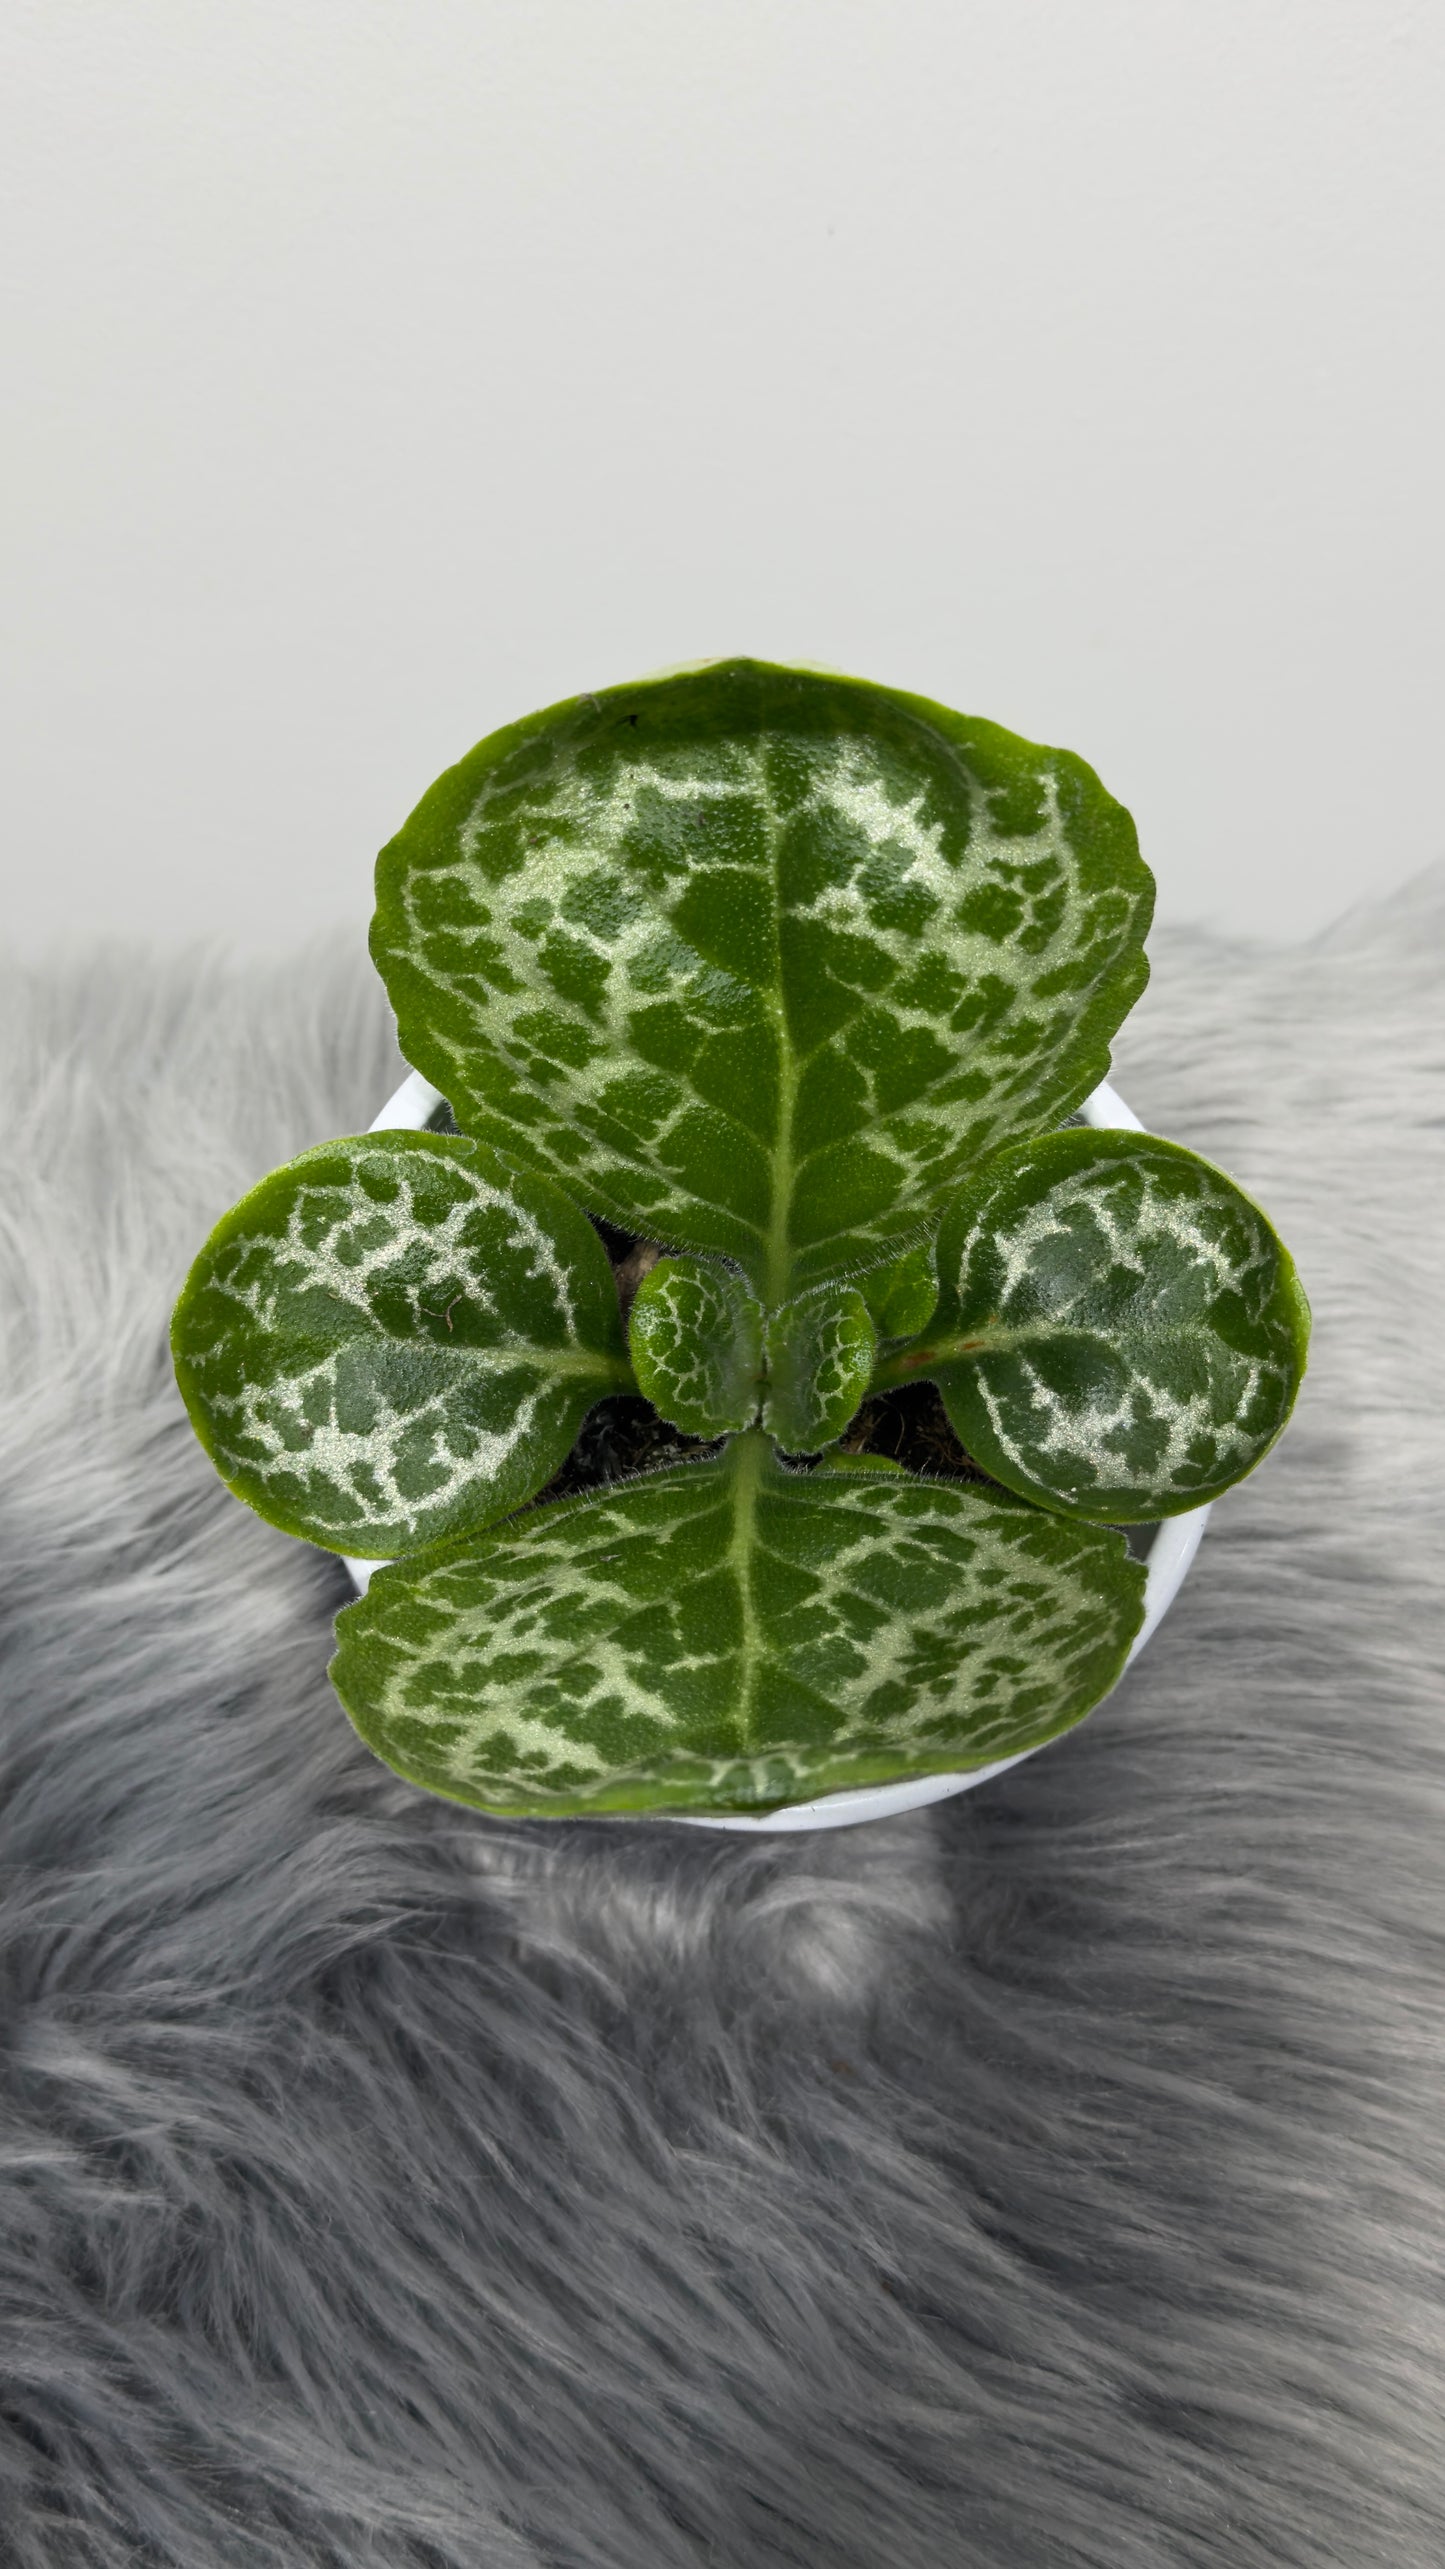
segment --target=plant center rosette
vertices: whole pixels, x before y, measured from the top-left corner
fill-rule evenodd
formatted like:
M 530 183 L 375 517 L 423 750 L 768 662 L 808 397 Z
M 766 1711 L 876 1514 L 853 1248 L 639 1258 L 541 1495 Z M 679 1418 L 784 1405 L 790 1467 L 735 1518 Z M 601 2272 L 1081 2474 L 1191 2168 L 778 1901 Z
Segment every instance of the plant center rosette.
M 574 700 L 493 735 L 438 781 L 379 860 L 372 944 L 407 1059 L 448 1098 L 456 1133 L 377 1133 L 325 1143 L 275 1172 L 220 1220 L 190 1273 L 172 1323 L 176 1370 L 197 1434 L 235 1494 L 293 1536 L 387 1564 L 339 1619 L 332 1683 L 362 1736 L 396 1771 L 429 1790 L 501 1814 L 764 1810 L 860 1785 L 992 1764 L 1068 1729 L 1110 1690 L 1141 1623 L 1144 1573 L 1122 1530 L 1204 1504 L 1256 1466 L 1286 1425 L 1305 1364 L 1309 1310 L 1288 1254 L 1257 1205 L 1208 1162 L 1156 1136 L 1066 1126 L 1109 1069 L 1109 1043 L 1143 985 L 1153 887 L 1128 816 L 1081 761 L 918 699 L 856 682 L 739 660 Z M 684 1460 L 566 1498 L 544 1497 L 597 1403 L 638 1394 L 699 1450 Z M 926 1477 L 843 1447 L 865 1402 L 932 1382 L 976 1474 Z M 662 1247 L 625 1319 L 600 1225 Z

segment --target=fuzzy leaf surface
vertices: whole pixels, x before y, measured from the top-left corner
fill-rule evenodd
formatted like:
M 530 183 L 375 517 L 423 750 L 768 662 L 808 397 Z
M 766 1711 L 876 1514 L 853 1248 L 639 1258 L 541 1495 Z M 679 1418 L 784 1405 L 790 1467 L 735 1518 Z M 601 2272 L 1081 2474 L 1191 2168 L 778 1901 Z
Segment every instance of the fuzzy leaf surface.
M 539 1506 L 483 1537 L 388 1566 L 338 1619 L 332 1682 L 363 1738 L 396 1772 L 433 1791 L 493 1812 L 537 1814 L 649 1809 L 759 1810 L 856 1785 L 978 1766 L 1042 1742 L 1074 1724 L 1117 1679 L 1141 1618 L 1144 1575 L 1118 1535 L 1062 1522 L 1001 1493 L 867 1469 L 787 1472 L 756 1430 L 709 1461 L 643 1477 L 595 1497 Z
M 1258 1207 L 1218 1169 L 1178 1145 L 1136 1132 L 1072 1130 L 1002 1151 L 947 1212 L 938 1237 L 941 1301 L 924 1343 L 895 1360 L 891 1379 L 934 1378 L 960 1440 L 990 1476 L 1048 1508 L 1110 1524 L 1146 1521 L 1198 1507 L 1253 1470 L 1285 1427 L 1305 1365 L 1310 1315 L 1289 1254 Z
M 665 1257 L 645 1276 L 634 1301 L 629 1324 L 629 1344 L 638 1387 L 663 1418 L 685 1433 L 709 1437 L 748 1426 L 759 1413 L 764 1317 L 761 1306 L 740 1274 L 713 1261 Z
M 938 1283 L 932 1248 L 926 1245 L 909 1250 L 899 1259 L 857 1278 L 857 1285 L 867 1305 L 880 1341 L 904 1341 L 921 1333 L 932 1317 L 938 1301 Z
M 741 659 L 572 700 L 492 735 L 438 781 L 379 859 L 371 949 L 395 1009 L 405 1057 L 447 1096 L 459 1125 L 561 1182 L 586 1207 L 651 1240 L 737 1260 L 770 1310 L 811 1284 L 877 1263 L 920 1237 L 970 1166 L 1010 1138 L 1056 1125 L 1107 1071 L 1110 1040 L 1148 977 L 1142 949 L 1154 895 L 1130 819 L 1081 760 L 907 694 Z
M 868 1392 L 878 1344 L 868 1305 L 859 1289 L 834 1285 L 799 1298 L 769 1319 L 766 1340 L 768 1385 L 762 1421 L 786 1453 L 818 1453 L 842 1435 Z
M 324 1143 L 274 1172 L 221 1219 L 191 1270 L 171 1324 L 177 1376 L 197 1435 L 231 1488 L 273 1524 L 324 1547 L 365 1557 L 393 1555 L 498 1517 L 535 1494 L 563 1461 L 590 1406 L 631 1383 L 615 1287 L 604 1247 L 584 1215 L 547 1179 L 510 1172 L 485 1144 L 419 1132 L 390 1132 Z

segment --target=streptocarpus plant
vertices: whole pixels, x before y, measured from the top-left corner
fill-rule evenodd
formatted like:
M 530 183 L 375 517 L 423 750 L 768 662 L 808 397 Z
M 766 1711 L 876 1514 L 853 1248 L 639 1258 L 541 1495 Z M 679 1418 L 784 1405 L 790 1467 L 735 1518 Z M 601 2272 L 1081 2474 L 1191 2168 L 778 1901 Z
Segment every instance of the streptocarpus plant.
M 1128 816 L 1081 761 L 919 699 L 845 679 L 737 660 L 579 698 L 495 734 L 439 780 L 379 859 L 372 943 L 408 1060 L 448 1099 L 457 1132 L 381 1132 L 322 1144 L 271 1175 L 218 1223 L 186 1282 L 172 1326 L 176 1370 L 195 1429 L 230 1488 L 276 1525 L 332 1550 L 388 1562 L 339 1620 L 333 1684 L 362 1736 L 397 1772 L 431 1791 L 496 1812 L 742 1811 L 999 1759 L 1071 1727 L 1112 1687 L 1141 1622 L 1144 1573 L 1121 1529 L 1201 1505 L 1254 1468 L 1287 1421 L 1305 1363 L 1309 1312 L 1289 1256 L 1260 1210 L 1216 1168 L 1167 1140 L 1067 1123 L 1108 1070 L 1110 1040 L 1144 984 L 1153 887 Z M 699 1448 L 685 1459 L 564 1498 L 545 1495 L 597 1403 L 638 1392 Z M 870 1395 L 931 1381 L 975 1473 L 925 1477 L 841 1444 Z M 661 1248 L 624 1319 L 604 1228 Z

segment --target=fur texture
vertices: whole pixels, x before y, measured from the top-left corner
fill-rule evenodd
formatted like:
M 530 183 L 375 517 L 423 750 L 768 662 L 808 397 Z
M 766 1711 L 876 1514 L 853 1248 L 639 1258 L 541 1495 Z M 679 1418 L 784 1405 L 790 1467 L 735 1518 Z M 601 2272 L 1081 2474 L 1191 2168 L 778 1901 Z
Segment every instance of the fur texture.
M 1158 939 L 1153 987 L 1120 1039 L 1116 1080 L 1147 1121 L 1215 1157 L 1267 1205 L 1296 1254 L 1316 1311 L 1315 1357 L 1295 1423 L 1274 1458 L 1220 1506 L 1182 1599 L 1124 1687 L 1079 1730 L 987 1787 L 897 1824 L 757 1841 L 634 1823 L 496 1825 L 403 1787 L 359 1745 L 324 1678 L 340 1566 L 262 1526 L 218 1484 L 182 1417 L 165 1350 L 167 1311 L 205 1229 L 250 1181 L 309 1141 L 363 1127 L 397 1074 L 380 987 L 359 960 L 245 970 L 110 954 L 34 977 L 8 999 L 4 1185 L 3 1830 L 0 1834 L 0 2557 L 9 2569 L 1087 2569 L 1437 2569 L 1445 2556 L 1441 1557 L 1444 876 L 1292 953 Z

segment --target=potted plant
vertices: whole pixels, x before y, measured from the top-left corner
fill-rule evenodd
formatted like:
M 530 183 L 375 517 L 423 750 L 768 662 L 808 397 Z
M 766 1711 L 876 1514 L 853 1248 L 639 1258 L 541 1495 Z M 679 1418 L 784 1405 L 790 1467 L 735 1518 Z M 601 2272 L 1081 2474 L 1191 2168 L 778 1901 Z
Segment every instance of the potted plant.
M 1258 1464 L 1286 1425 L 1305 1363 L 1309 1311 L 1290 1257 L 1258 1207 L 1208 1162 L 1096 1104 L 1114 1033 L 1144 985 L 1153 888 L 1129 817 L 1081 761 L 915 697 L 818 673 L 734 660 L 573 699 L 492 735 L 436 783 L 379 859 L 371 949 L 395 1010 L 415 1123 L 318 1145 L 267 1178 L 219 1221 L 185 1281 L 171 1331 L 178 1380 L 197 1434 L 229 1486 L 277 1527 L 380 1570 L 339 1618 L 332 1683 L 362 1737 L 401 1776 L 500 1815 L 648 1813 L 742 1825 L 861 1816 L 967 1782 L 1072 1727 L 1116 1682 L 1144 1625 L 1147 1570 L 1125 1532 L 1196 1512 Z

